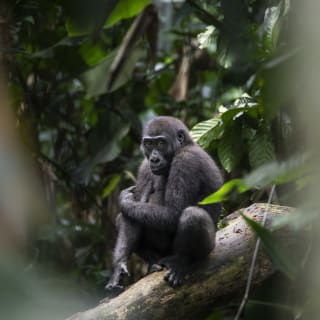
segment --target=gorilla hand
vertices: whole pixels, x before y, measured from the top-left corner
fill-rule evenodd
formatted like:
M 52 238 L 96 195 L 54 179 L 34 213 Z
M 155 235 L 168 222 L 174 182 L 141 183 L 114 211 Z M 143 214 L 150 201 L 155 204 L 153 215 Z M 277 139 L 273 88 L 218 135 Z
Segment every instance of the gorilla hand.
M 130 276 L 130 274 L 128 270 L 127 265 L 125 262 L 119 262 L 115 267 L 112 276 L 109 281 L 107 285 L 104 287 L 109 291 L 118 289 L 122 290 L 123 288 L 124 287 L 119 284 L 121 279 L 124 275 Z
M 136 187 L 134 186 L 132 186 L 128 188 L 121 191 L 119 198 L 120 207 L 122 207 L 128 203 L 129 202 L 133 202 L 134 200 L 134 192 Z

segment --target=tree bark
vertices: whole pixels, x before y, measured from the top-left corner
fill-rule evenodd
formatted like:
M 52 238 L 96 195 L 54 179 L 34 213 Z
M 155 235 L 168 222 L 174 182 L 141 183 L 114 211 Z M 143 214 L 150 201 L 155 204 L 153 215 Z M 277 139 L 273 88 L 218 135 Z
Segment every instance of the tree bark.
M 256 238 L 254 234 L 246 224 L 237 211 L 228 218 L 228 226 L 217 232 L 215 249 L 207 261 L 201 264 L 187 279 L 184 285 L 176 289 L 172 289 L 163 279 L 165 272 L 159 272 L 146 276 L 115 298 L 103 303 L 92 309 L 74 315 L 68 320 L 76 320 L 137 319 L 141 320 L 172 319 L 201 319 L 210 313 L 216 307 L 226 302 L 229 298 L 242 293 L 246 284 Z M 269 258 L 260 250 L 255 266 L 252 287 L 256 286 L 276 272 Z M 254 204 L 243 210 L 244 214 L 261 223 L 267 204 Z M 266 226 L 268 227 L 277 216 L 290 213 L 293 209 L 288 207 L 270 205 Z M 293 235 L 288 230 L 282 229 L 277 235 L 288 244 L 292 243 Z

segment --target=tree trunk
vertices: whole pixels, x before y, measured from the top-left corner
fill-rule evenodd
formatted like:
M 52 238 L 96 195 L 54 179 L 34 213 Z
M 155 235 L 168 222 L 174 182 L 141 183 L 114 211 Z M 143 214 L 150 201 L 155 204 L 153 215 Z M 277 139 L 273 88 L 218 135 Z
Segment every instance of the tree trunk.
M 92 309 L 73 315 L 69 320 L 137 319 L 141 320 L 152 319 L 201 319 L 210 313 L 215 307 L 224 303 L 231 297 L 243 292 L 247 279 L 256 238 L 253 234 L 237 211 L 228 217 L 229 225 L 216 233 L 216 248 L 207 261 L 188 277 L 184 285 L 176 289 L 172 289 L 163 279 L 165 272 L 154 273 L 143 278 L 114 299 L 104 302 Z M 260 250 L 254 271 L 252 287 L 256 286 L 264 280 L 271 276 L 275 271 L 268 257 Z M 261 222 L 267 204 L 255 204 L 243 210 L 244 214 L 257 221 Z M 269 211 L 266 225 L 268 226 L 277 216 L 287 214 L 294 209 L 275 205 L 271 205 Z M 283 229 L 277 234 L 288 243 L 292 243 L 292 233 Z

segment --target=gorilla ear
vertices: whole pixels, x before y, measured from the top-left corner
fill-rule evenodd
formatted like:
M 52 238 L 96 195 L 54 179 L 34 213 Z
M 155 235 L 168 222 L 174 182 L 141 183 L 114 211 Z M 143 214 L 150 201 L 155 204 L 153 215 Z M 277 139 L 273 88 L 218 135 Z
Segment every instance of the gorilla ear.
M 181 145 L 184 141 L 185 139 L 185 136 L 183 130 L 179 130 L 177 134 L 177 138 Z

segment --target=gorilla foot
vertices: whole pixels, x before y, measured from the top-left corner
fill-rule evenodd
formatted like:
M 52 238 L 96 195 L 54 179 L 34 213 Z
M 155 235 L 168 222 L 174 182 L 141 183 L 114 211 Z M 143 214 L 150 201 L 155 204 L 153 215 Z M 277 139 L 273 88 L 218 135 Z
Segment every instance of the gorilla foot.
M 171 287 L 175 288 L 181 285 L 182 285 L 183 281 L 184 281 L 185 277 L 190 269 L 190 266 L 187 260 L 181 257 L 173 256 L 165 258 L 164 259 L 160 261 L 170 269 L 167 272 L 164 277 L 164 280 L 168 282 Z
M 108 283 L 105 287 L 106 290 L 111 291 L 123 291 L 123 289 L 124 287 L 120 285 L 120 282 L 124 275 L 130 276 L 130 274 L 128 270 L 127 265 L 125 262 L 121 262 L 119 263 L 118 263 L 114 270 L 114 271 Z
M 169 269 L 169 271 L 165 274 L 164 279 L 164 280 L 168 282 L 171 287 L 175 288 L 181 285 L 182 285 L 183 282 L 187 272 L 184 270 L 180 269 Z

